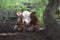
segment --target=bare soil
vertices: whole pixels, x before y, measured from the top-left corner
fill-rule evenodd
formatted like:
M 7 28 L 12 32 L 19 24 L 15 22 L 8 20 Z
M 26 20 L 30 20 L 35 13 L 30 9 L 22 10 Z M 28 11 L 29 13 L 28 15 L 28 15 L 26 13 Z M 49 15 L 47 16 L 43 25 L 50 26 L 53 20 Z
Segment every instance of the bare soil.
M 21 32 L 9 33 L 0 33 L 0 40 L 47 40 L 46 35 L 46 34 L 45 30 L 43 30 L 39 32 Z

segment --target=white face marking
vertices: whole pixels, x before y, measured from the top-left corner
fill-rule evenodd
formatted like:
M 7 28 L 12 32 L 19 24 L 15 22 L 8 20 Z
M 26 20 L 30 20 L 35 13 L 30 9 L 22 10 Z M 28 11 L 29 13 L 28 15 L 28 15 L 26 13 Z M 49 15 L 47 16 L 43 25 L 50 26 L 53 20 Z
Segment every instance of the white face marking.
M 31 21 L 30 16 L 31 13 L 28 11 L 23 11 L 22 15 L 23 17 L 23 22 L 26 22 L 27 24 Z

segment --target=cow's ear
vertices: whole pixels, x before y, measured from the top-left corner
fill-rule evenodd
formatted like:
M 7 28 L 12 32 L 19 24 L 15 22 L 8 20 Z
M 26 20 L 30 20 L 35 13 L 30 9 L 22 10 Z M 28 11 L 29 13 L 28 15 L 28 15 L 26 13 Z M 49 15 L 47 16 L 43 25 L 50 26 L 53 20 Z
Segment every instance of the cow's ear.
M 21 12 L 17 12 L 16 14 L 17 16 L 21 16 L 23 14 Z

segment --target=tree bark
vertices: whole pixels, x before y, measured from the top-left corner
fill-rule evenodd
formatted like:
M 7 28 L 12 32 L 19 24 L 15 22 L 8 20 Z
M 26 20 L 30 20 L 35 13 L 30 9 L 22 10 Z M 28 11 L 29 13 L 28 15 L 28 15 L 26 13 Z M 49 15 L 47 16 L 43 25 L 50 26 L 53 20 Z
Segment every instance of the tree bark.
M 44 20 L 44 23 L 45 25 L 48 38 L 48 40 L 51 40 L 49 39 L 54 40 L 60 40 L 60 26 L 56 20 L 53 16 L 53 13 L 54 15 L 60 3 L 60 0 L 49 0 L 49 2 L 47 6 L 45 11 L 44 12 L 44 16 L 43 14 L 44 18 L 43 16 Z

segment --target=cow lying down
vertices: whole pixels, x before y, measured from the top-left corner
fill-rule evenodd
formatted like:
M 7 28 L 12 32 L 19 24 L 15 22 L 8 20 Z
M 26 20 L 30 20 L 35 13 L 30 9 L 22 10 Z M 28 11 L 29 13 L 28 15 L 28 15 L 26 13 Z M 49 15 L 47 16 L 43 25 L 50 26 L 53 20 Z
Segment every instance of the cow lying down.
M 35 12 L 23 11 L 23 13 L 19 12 L 16 13 L 18 17 L 17 24 L 16 22 L 16 26 L 15 29 L 17 26 L 19 31 L 24 31 L 22 32 L 27 31 L 32 31 L 30 32 L 35 31 L 39 31 L 40 29 L 40 24 Z

